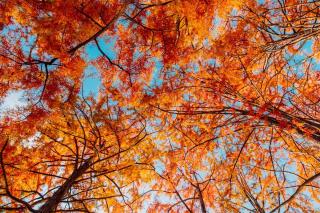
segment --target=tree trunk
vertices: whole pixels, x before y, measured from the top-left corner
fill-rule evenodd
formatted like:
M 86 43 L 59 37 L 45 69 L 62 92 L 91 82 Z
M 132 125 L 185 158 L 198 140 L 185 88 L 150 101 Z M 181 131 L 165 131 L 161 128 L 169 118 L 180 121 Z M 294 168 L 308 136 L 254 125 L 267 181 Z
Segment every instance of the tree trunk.
M 46 203 L 42 206 L 41 207 L 37 212 L 41 213 L 45 213 L 54 212 L 58 205 L 61 201 L 70 188 L 71 188 L 76 180 L 83 175 L 86 170 L 90 167 L 90 165 L 92 158 L 90 158 L 86 160 L 78 169 L 74 170 L 70 177 L 66 180 L 62 186 L 54 193 L 52 197 L 50 197 Z

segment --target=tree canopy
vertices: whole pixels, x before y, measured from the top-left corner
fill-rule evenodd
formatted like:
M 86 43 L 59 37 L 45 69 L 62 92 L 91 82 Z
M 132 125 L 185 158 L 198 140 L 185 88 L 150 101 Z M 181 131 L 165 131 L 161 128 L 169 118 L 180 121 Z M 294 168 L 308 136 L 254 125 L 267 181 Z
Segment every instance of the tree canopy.
M 1 110 L 0 119 L 0 210 L 6 212 L 241 212 L 320 212 L 320 2 L 316 0 L 152 0 L 1 0 L 0 5 L 0 103 L 4 104 L 11 93 L 20 91 L 23 104 L 11 109 Z M 85 94 L 87 76 L 94 75 L 97 89 Z

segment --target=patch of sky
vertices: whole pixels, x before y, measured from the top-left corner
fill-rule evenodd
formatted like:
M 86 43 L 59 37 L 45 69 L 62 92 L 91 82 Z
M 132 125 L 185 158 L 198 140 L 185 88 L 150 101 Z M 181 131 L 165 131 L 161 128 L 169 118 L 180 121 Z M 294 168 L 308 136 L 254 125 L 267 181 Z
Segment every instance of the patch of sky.
M 11 24 L 6 26 L 0 31 L 0 35 L 7 37 L 11 35 L 15 35 L 14 34 L 10 34 L 10 32 L 12 32 L 18 29 L 20 25 L 16 24 Z
M 203 40 L 205 41 L 202 42 L 204 48 L 210 48 L 211 47 L 210 40 L 207 38 Z
M 185 71 L 189 72 L 198 73 L 200 69 L 200 68 L 198 63 L 190 63 L 190 67 L 186 69 L 188 70 Z
M 117 57 L 117 53 L 115 49 L 115 46 L 117 38 L 116 37 L 104 36 L 103 38 L 97 39 L 98 43 L 101 48 L 107 55 L 111 60 L 113 60 Z M 91 61 L 96 59 L 100 56 L 102 55 L 98 49 L 96 44 L 93 42 L 92 42 L 88 44 L 85 49 L 86 55 L 85 59 L 88 61 Z
M 306 63 L 312 62 L 309 64 L 313 66 L 313 68 L 320 65 L 313 59 L 309 60 L 309 56 L 312 55 L 312 49 L 313 41 L 311 40 L 309 40 L 303 43 L 299 43 L 296 45 L 301 45 L 301 50 L 299 54 L 297 53 L 292 54 L 288 53 L 286 53 L 284 57 L 285 57 L 288 62 L 288 66 L 290 66 L 286 68 L 293 72 L 293 73 L 299 77 L 303 77 L 305 74 L 305 68 Z
M 24 99 L 25 91 L 21 90 L 16 91 L 14 90 L 10 91 L 9 91 L 7 95 L 2 102 L 1 104 L 0 102 L 0 118 L 7 115 L 9 111 L 19 109 L 17 108 L 22 107 L 26 106 L 26 103 Z
M 236 18 L 232 18 L 230 24 L 233 29 L 237 29 L 236 28 L 238 24 L 238 20 Z M 230 16 L 232 17 L 233 16 L 237 16 L 237 13 L 240 11 L 238 10 L 234 8 L 235 9 L 232 9 Z
M 300 47 L 300 49 L 299 53 L 295 53 L 293 57 L 294 60 L 299 62 L 305 60 L 307 56 L 312 54 L 313 50 L 312 52 L 312 47 L 314 43 L 314 41 L 309 39 L 309 40 L 299 42 L 296 44 L 295 45 L 296 47 Z
M 90 95 L 97 97 L 98 92 L 101 87 L 101 76 L 97 68 L 92 65 L 88 65 L 84 73 L 83 82 L 83 95 L 86 97 Z M 97 40 L 101 48 L 108 57 L 112 60 L 116 59 L 117 53 L 115 49 L 116 37 L 106 37 L 106 36 Z M 95 60 L 102 55 L 94 42 L 90 42 L 85 48 L 85 57 L 84 55 L 85 60 L 89 62 Z
M 208 65 L 215 67 L 219 67 L 220 66 L 217 60 L 213 58 L 207 60 L 206 59 L 205 64 Z
M 239 108 L 243 107 L 243 102 L 241 101 L 236 101 L 230 105 L 233 107 Z
M 155 170 L 157 173 L 162 175 L 166 171 L 165 164 L 160 160 L 155 160 L 154 163 Z
M 9 92 L 3 101 L 4 102 L 0 105 L 1 107 L 0 109 L 13 109 L 24 104 L 25 102 L 23 100 L 24 95 L 24 91 L 23 90 L 15 91 L 13 90 Z
M 217 158 L 218 162 L 220 160 L 222 161 L 227 159 L 227 154 L 225 149 L 221 146 L 222 147 L 218 146 L 213 150 L 212 149 L 212 153 L 216 160 Z M 216 139 L 215 141 L 218 143 L 222 143 L 222 139 Z M 219 141 L 221 142 L 218 142 Z
M 183 99 L 186 101 L 190 101 L 192 97 L 191 96 L 190 94 L 183 94 Z
M 36 132 L 34 135 L 28 138 L 22 140 L 21 143 L 23 147 L 31 149 L 29 148 L 32 148 L 36 146 L 36 141 L 41 137 L 41 133 L 40 132 Z
M 192 127 L 193 131 L 195 131 L 199 136 L 201 133 L 201 131 L 199 127 L 198 126 L 194 126 Z
M 30 50 L 33 46 L 36 40 L 36 37 L 29 32 L 31 28 L 21 27 L 19 24 L 15 23 L 16 24 L 12 24 L 5 27 L 0 31 L 0 35 L 1 35 L 6 38 L 11 42 L 14 43 L 21 42 L 22 50 L 22 51 L 25 55 L 29 55 L 30 51 Z M 22 36 L 22 33 L 26 35 L 28 36 Z
M 316 52 L 313 50 L 313 46 L 315 42 L 313 39 L 308 39 L 310 40 L 306 40 L 303 44 L 302 42 L 303 46 L 301 49 L 302 50 L 301 52 L 305 54 L 304 57 L 302 55 L 300 61 L 305 60 L 306 57 L 307 59 L 307 56 L 313 56 L 311 55 L 318 56 L 319 56 L 320 53 L 318 49 L 318 52 Z M 320 60 L 316 59 L 318 58 L 313 57 L 312 60 L 312 69 L 316 71 L 319 71 L 320 69 Z
M 153 70 L 152 77 L 151 81 L 149 86 L 152 88 L 160 87 L 162 85 L 163 81 L 163 80 L 160 76 L 162 68 L 163 68 L 163 64 L 162 63 L 159 59 L 155 58 L 153 60 L 155 64 L 155 69 Z
M 311 55 L 313 52 L 312 48 L 314 44 L 314 40 L 308 39 L 310 40 L 306 40 L 303 45 L 302 51 L 309 55 Z
M 130 22 L 125 18 L 121 19 L 120 19 L 116 22 L 120 24 L 118 25 L 124 26 L 122 27 L 127 28 L 128 27 Z
M 30 30 L 22 30 L 26 32 L 23 33 L 25 33 L 29 36 L 25 37 L 21 37 L 20 39 L 22 47 L 22 50 L 25 55 L 28 55 L 29 54 L 31 49 L 34 48 L 34 45 L 36 41 L 37 37 L 33 35 L 29 35 L 31 34 L 27 32 Z M 32 49 L 34 50 L 36 49 Z M 34 55 L 34 51 L 33 52 Z
M 219 17 L 217 16 L 213 19 L 212 23 L 213 27 L 212 28 L 211 35 L 212 33 L 213 38 L 218 38 L 218 37 L 220 33 L 218 29 L 216 28 L 221 25 L 222 21 L 223 20 Z
M 92 95 L 95 97 L 97 97 L 99 90 L 101 86 L 101 78 L 100 74 L 96 68 L 94 66 L 90 65 L 86 68 L 86 69 L 84 73 L 82 89 L 83 96 L 86 97 Z
M 86 49 L 85 47 L 86 53 L 86 57 L 83 57 L 88 61 L 94 60 L 101 56 L 101 53 L 99 52 L 97 47 L 96 44 L 91 42 L 92 43 L 87 44 Z M 100 42 L 99 43 L 100 45 Z
M 103 107 L 101 108 L 106 109 L 110 107 L 118 105 L 118 101 L 113 100 L 112 98 L 108 97 L 108 101 L 101 106 Z
M 167 78 L 173 77 L 177 75 L 177 70 L 174 64 L 170 69 L 168 68 L 165 73 L 166 77 L 169 77 Z

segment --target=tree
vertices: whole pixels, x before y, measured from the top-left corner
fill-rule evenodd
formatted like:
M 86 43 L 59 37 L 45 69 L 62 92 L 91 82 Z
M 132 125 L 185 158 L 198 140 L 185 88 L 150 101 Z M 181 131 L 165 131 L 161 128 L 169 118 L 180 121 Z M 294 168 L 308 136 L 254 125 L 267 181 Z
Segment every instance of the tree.
M 1 206 L 3 210 L 40 212 L 73 211 L 95 212 L 99 210 L 115 212 L 146 210 L 150 211 L 225 212 L 251 211 L 255 212 L 314 211 L 319 203 L 319 162 L 320 122 L 319 113 L 318 28 L 319 6 L 318 1 L 246 1 L 228 0 L 222 1 L 200 0 L 195 2 L 175 0 L 163 1 L 65 1 L 5 0 L 0 3 L 1 22 L 0 67 L 0 100 L 4 100 L 11 91 L 24 90 L 26 104 L 2 118 L 1 127 Z M 100 90 L 86 97 L 81 93 L 86 68 L 90 65 L 97 69 L 101 83 Z
M 115 106 L 108 106 L 108 102 L 91 103 L 86 100 L 72 105 L 68 102 L 48 118 L 42 124 L 37 126 L 37 135 L 30 139 L 13 138 L 5 129 L 2 133 L 3 143 L 1 151 L 1 162 L 2 179 L 1 188 L 6 199 L 6 205 L 0 207 L 5 210 L 14 210 L 27 209 L 32 212 L 71 211 L 92 211 L 99 206 L 106 211 L 110 208 L 120 210 L 122 204 L 129 208 L 136 205 L 140 195 L 136 188 L 144 179 L 146 183 L 150 180 L 144 165 L 150 162 L 153 158 L 154 146 L 149 142 L 145 119 L 132 110 L 126 112 Z

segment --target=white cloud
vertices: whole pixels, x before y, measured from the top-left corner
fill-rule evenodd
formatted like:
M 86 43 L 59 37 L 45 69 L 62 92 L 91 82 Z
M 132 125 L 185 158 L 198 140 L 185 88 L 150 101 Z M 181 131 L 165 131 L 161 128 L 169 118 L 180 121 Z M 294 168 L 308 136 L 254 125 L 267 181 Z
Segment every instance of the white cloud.
M 11 91 L 4 99 L 2 103 L 0 103 L 0 117 L 4 116 L 9 110 L 13 110 L 17 109 L 26 105 L 26 102 L 23 101 L 24 92 L 22 91 Z

